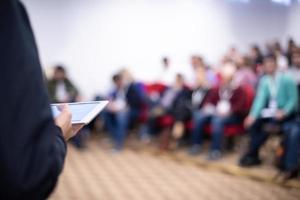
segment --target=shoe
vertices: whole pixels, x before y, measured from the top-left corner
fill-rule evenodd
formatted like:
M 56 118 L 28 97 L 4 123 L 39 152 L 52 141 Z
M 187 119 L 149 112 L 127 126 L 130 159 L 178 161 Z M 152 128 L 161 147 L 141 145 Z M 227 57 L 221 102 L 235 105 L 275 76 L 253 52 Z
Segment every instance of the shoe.
M 297 178 L 299 174 L 299 171 L 297 170 L 292 170 L 290 171 L 286 171 L 283 176 L 283 180 L 285 181 Z
M 221 159 L 222 155 L 221 151 L 218 150 L 214 150 L 210 152 L 207 158 L 207 160 L 214 161 Z
M 197 144 L 196 144 L 192 145 L 192 146 L 189 150 L 189 154 L 194 156 L 199 154 L 201 151 L 201 145 Z
M 240 159 L 239 164 L 242 167 L 248 167 L 260 165 L 262 163 L 260 159 L 258 157 L 246 156 L 248 155 L 244 156 Z

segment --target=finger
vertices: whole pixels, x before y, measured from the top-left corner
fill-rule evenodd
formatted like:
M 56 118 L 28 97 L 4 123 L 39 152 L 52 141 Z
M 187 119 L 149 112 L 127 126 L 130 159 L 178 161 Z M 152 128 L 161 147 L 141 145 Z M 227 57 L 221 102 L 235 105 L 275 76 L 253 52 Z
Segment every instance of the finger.
M 58 110 L 62 112 L 69 109 L 69 108 L 67 104 L 62 104 L 57 106 Z
M 73 117 L 72 116 L 71 111 L 70 113 L 69 106 L 65 104 L 63 105 L 62 105 L 61 109 L 62 109 L 61 111 L 61 115 L 67 116 L 69 118 Z
M 56 106 L 58 110 L 62 112 L 64 110 L 65 106 L 65 104 L 61 105 L 58 105 Z
M 77 125 L 73 125 L 72 128 L 74 134 L 75 134 L 83 128 L 84 124 L 79 124 Z

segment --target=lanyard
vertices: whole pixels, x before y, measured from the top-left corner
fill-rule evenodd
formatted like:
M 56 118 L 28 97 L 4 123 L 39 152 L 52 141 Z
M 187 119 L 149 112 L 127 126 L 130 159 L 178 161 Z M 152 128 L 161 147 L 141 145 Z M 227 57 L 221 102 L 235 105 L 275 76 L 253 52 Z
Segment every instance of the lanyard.
M 275 99 L 277 95 L 279 83 L 279 76 L 280 75 L 276 74 L 275 77 L 270 77 L 268 82 L 269 92 L 270 90 L 270 95 L 272 99 Z
M 233 92 L 231 88 L 220 88 L 219 90 L 219 94 L 220 100 L 224 100 L 229 101 L 233 94 Z

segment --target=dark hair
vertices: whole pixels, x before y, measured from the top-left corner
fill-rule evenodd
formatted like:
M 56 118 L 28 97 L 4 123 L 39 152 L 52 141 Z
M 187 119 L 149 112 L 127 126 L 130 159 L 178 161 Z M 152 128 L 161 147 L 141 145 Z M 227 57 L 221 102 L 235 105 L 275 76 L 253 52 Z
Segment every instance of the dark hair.
M 264 57 L 264 61 L 268 59 L 270 59 L 274 61 L 275 62 L 277 62 L 275 55 L 271 54 L 269 54 Z
M 55 71 L 57 71 L 66 72 L 65 67 L 62 66 L 62 65 L 59 65 L 55 66 Z
M 262 55 L 260 47 L 256 44 L 254 44 L 253 46 L 252 44 L 252 49 L 257 52 L 258 55 Z
M 176 78 L 181 80 L 184 81 L 184 75 L 180 73 L 177 73 L 176 76 Z
M 119 74 L 115 74 L 114 76 L 113 74 L 112 81 L 115 83 L 121 80 L 121 75 Z
M 167 57 L 163 57 L 162 60 L 164 63 L 169 62 L 169 58 Z

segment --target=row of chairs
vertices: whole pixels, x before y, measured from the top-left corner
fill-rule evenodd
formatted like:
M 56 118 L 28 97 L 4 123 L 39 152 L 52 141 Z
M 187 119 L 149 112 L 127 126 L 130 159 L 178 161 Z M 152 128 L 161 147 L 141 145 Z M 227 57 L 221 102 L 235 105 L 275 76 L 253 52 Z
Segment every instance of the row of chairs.
M 169 88 L 165 85 L 160 83 L 152 83 L 150 84 L 143 84 L 144 91 L 147 96 L 149 97 L 155 93 L 156 94 L 162 94 Z M 243 134 L 246 132 L 242 123 L 241 124 L 233 125 L 229 125 L 225 127 L 224 134 L 225 138 L 229 140 L 235 137 L 236 136 Z M 174 125 L 175 121 L 174 117 L 171 115 L 165 114 L 167 115 L 160 116 L 157 120 L 157 124 L 162 130 L 169 129 Z M 247 96 L 247 100 L 246 105 L 247 103 L 247 109 L 250 110 L 253 100 L 255 96 L 255 92 L 252 86 L 246 85 L 244 85 L 243 88 Z M 146 104 L 143 108 L 138 121 L 142 124 L 146 122 L 148 118 L 149 108 Z M 185 123 L 184 125 L 185 129 L 185 133 L 190 133 L 193 128 L 193 122 L 194 121 L 190 120 L 186 122 Z M 206 134 L 210 135 L 211 133 L 211 128 L 208 124 L 204 129 Z

